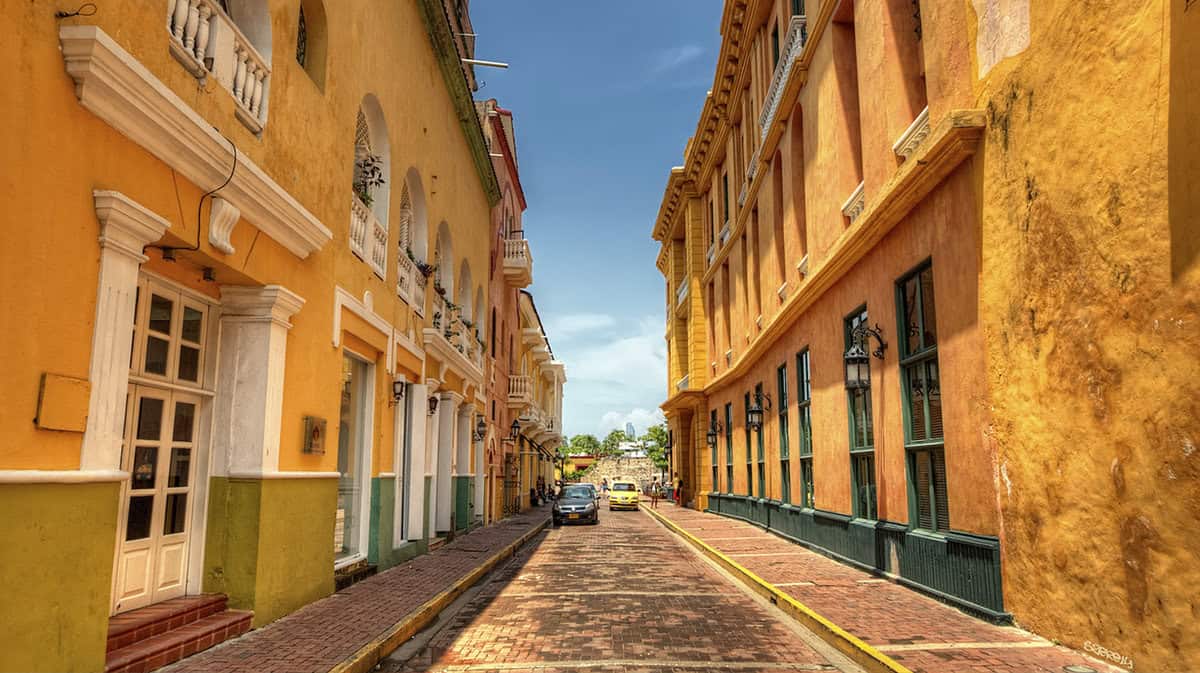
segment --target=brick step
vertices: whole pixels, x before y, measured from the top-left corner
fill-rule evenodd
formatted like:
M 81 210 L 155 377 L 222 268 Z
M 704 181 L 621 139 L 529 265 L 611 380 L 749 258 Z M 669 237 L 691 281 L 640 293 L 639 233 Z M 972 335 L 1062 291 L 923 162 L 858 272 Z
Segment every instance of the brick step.
M 250 631 L 253 613 L 248 611 L 225 610 L 129 645 L 107 654 L 105 673 L 146 673 L 175 662 Z
M 200 620 L 211 615 L 225 611 L 227 606 L 227 597 L 222 594 L 203 594 L 172 599 L 111 617 L 109 621 L 106 652 L 112 652 L 132 644 Z
M 377 566 L 370 564 L 365 560 L 340 569 L 335 572 L 335 591 L 340 591 L 377 573 Z

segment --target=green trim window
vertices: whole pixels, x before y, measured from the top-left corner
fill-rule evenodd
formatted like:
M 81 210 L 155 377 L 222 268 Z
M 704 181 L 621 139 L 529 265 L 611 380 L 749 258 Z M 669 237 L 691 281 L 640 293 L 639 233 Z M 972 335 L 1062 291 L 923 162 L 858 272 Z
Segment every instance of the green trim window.
M 719 486 L 718 453 L 715 441 L 711 446 L 711 491 L 715 493 L 720 491 Z M 710 428 L 715 427 L 717 422 L 717 410 L 713 408 L 710 412 Z
M 805 15 L 805 0 L 792 0 L 792 15 Z
M 801 470 L 801 507 L 815 508 L 812 448 L 811 393 L 810 352 L 806 349 L 797 354 L 798 401 L 800 466 Z
M 777 21 L 773 27 L 771 38 L 772 58 L 772 66 L 773 68 L 777 67 L 780 59 L 780 33 Z
M 730 217 L 729 192 L 729 183 L 728 174 L 724 173 L 722 176 L 722 189 L 724 225 L 728 225 Z
M 877 504 L 874 453 L 874 445 L 870 379 L 868 374 L 865 384 L 847 380 L 847 395 L 849 422 L 853 512 L 855 517 L 873 520 L 877 518 Z M 845 345 L 848 352 L 855 344 L 864 351 L 869 352 L 866 333 L 860 329 L 868 326 L 868 310 L 863 305 L 844 320 Z
M 757 460 L 757 468 L 758 482 L 757 497 L 761 499 L 766 497 L 765 480 L 765 454 L 764 447 L 763 428 L 759 427 L 756 431 L 757 450 L 756 454 Z M 763 400 L 763 388 L 761 382 L 755 385 L 755 400 Z
M 748 423 L 744 423 L 745 450 L 746 496 L 753 496 L 754 491 L 753 468 L 753 457 L 751 447 L 751 430 Z M 751 395 L 747 392 L 744 396 L 744 400 L 743 421 L 747 418 L 749 409 L 751 405 Z
M 724 427 L 725 431 L 726 453 L 726 493 L 734 494 L 734 453 L 732 431 L 732 403 L 726 403 L 724 408 L 725 418 Z
M 777 400 L 779 432 L 781 492 L 780 498 L 783 503 L 791 503 L 790 452 L 788 417 L 788 391 L 787 364 L 779 366 L 777 373 Z
M 911 526 L 939 533 L 950 530 L 937 346 L 937 333 L 932 266 L 927 263 L 897 282 L 898 332 L 901 341 L 900 372 L 908 477 L 908 495 Z

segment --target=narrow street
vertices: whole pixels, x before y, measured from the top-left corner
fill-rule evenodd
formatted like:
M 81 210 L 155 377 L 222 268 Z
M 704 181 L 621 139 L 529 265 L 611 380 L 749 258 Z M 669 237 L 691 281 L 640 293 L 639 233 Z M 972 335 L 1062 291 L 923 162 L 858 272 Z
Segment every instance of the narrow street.
M 482 583 L 477 591 L 444 613 L 432 628 L 384 662 L 381 669 L 388 673 L 427 671 L 534 671 L 552 673 L 575 671 L 655 673 L 665 671 L 858 671 L 862 670 L 790 619 L 742 589 L 642 512 L 610 512 L 602 508 L 600 525 L 567 526 L 547 531 Z

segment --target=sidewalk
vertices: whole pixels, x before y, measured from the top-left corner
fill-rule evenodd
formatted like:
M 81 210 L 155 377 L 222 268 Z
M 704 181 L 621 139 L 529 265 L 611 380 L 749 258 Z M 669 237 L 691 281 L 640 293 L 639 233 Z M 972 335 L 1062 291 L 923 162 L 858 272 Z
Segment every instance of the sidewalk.
M 847 566 L 745 522 L 661 503 L 656 512 L 786 594 L 915 673 L 1062 673 L 1065 666 L 1077 665 L 1103 673 L 1121 673 L 1117 669 L 1015 627 L 998 626 L 973 617 L 901 585 Z
M 472 532 L 428 554 L 374 576 L 297 611 L 258 630 L 160 670 L 172 673 L 325 673 L 335 669 L 348 672 L 371 670 L 378 660 L 431 621 L 443 607 L 524 542 L 534 538 L 549 523 L 549 506 L 543 506 Z

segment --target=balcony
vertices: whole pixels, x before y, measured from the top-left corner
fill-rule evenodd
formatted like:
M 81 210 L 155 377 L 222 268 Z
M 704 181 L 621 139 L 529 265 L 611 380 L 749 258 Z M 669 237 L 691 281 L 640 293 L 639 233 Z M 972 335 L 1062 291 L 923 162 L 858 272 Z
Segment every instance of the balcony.
M 723 247 L 728 242 L 730 235 L 730 227 L 727 221 L 722 228 L 719 235 L 719 239 L 718 248 Z
M 418 296 L 415 287 L 416 276 L 424 277 L 417 268 L 415 262 L 403 253 L 399 253 L 397 259 L 397 295 L 410 305 L 414 303 L 414 298 Z M 425 298 L 421 293 L 420 297 L 422 304 Z
M 765 139 L 771 126 L 777 115 L 780 102 L 795 63 L 802 53 L 807 40 L 807 21 L 805 15 L 793 15 L 790 20 L 786 37 L 780 51 L 781 57 L 775 68 L 765 99 L 766 101 L 759 119 L 761 137 Z
M 171 38 L 170 49 L 173 56 L 196 77 L 202 79 L 211 74 L 235 98 L 237 118 L 254 133 L 261 133 L 266 122 L 271 72 L 270 66 L 239 28 L 215 0 L 169 0 L 167 24 Z
M 675 386 L 677 391 L 681 392 L 689 389 L 689 375 L 685 375 L 676 382 Z
M 354 194 L 351 205 L 350 248 L 353 254 L 367 262 L 377 276 L 381 278 L 386 278 L 386 268 L 388 233 L 386 226 L 379 222 L 372 211 Z
M 894 154 L 906 160 L 914 153 L 921 143 L 931 132 L 928 107 L 925 107 L 908 128 L 903 133 L 893 146 Z
M 865 200 L 864 183 L 860 182 L 842 206 L 842 211 L 844 215 L 848 220 L 851 225 L 865 209 Z
M 686 280 L 680 284 L 676 292 L 676 306 L 677 308 L 684 305 L 689 294 L 688 284 Z
M 717 249 L 716 243 L 713 243 L 708 249 L 706 255 L 706 265 L 710 267 L 715 258 L 716 253 Z
M 508 408 L 513 409 L 523 409 L 532 403 L 532 392 L 531 378 L 528 376 L 509 376 Z
M 523 238 L 511 238 L 504 241 L 504 256 L 503 269 L 506 280 L 511 286 L 518 288 L 528 287 L 532 282 L 532 259 L 529 245 L 527 240 Z

